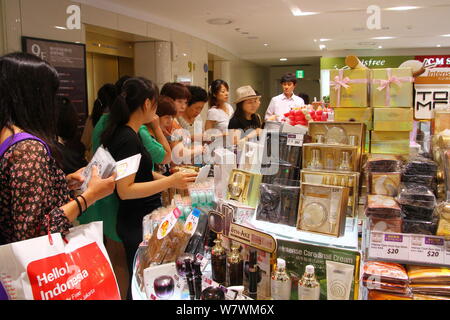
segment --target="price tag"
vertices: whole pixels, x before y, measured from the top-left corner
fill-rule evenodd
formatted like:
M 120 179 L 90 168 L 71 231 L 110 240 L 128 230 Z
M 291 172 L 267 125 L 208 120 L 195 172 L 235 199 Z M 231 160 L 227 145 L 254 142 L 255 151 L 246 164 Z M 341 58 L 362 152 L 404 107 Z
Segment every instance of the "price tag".
M 390 233 L 372 232 L 370 241 L 369 250 L 369 258 L 378 258 L 382 259 L 391 260 L 408 261 L 409 255 L 409 237 L 402 234 Z
M 288 134 L 287 139 L 287 146 L 301 146 L 303 145 L 303 141 L 304 135 L 300 134 Z
M 419 235 L 411 235 L 410 257 L 410 261 L 422 263 L 421 262 L 427 263 L 443 264 L 445 259 L 445 243 L 444 238 L 434 237 Z

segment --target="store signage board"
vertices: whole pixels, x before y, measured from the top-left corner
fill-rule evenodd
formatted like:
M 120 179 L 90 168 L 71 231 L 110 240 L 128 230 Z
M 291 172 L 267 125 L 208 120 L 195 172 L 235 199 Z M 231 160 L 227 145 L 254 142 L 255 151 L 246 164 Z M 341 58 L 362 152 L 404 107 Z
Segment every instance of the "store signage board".
M 415 59 L 420 61 L 425 62 L 425 67 L 432 66 L 432 65 L 436 68 L 450 68 L 450 55 L 432 55 L 430 56 L 416 56 Z
M 261 250 L 272 254 L 276 252 L 277 248 L 277 243 L 275 239 L 272 235 L 229 221 L 227 217 L 228 213 L 223 214 L 217 211 L 209 211 L 209 221 L 210 229 L 214 232 L 222 235 L 230 239 Z
M 85 44 L 74 43 L 51 40 L 26 37 L 22 37 L 22 51 L 35 55 L 46 61 L 54 67 L 58 73 L 60 81 L 60 86 L 57 94 L 69 98 L 79 115 L 79 127 L 83 126 L 88 115 L 87 91 L 86 68 Z
M 376 259 L 394 262 L 405 263 L 414 263 L 432 265 L 450 265 L 450 241 L 442 237 L 413 234 L 388 233 L 371 231 L 368 238 L 369 242 L 367 245 L 368 259 Z
M 413 60 L 416 58 L 413 56 L 362 56 L 358 59 L 366 66 L 371 69 L 384 68 L 396 68 L 400 66 L 404 62 L 408 60 Z M 332 58 L 321 58 L 321 69 L 338 69 L 342 68 L 346 66 L 345 61 L 345 57 L 336 57 Z
M 416 78 L 415 83 L 415 95 L 414 116 L 416 120 L 430 120 L 434 118 L 434 110 L 447 109 L 450 104 L 450 68 L 432 68 L 426 70 L 424 74 Z

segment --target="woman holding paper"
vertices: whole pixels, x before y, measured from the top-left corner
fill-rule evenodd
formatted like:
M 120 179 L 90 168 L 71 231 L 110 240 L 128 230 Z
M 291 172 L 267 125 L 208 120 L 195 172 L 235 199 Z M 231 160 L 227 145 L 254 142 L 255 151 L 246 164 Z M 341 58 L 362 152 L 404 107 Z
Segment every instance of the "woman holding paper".
M 60 166 L 61 157 L 56 144 L 57 140 L 55 98 L 59 83 L 57 71 L 46 62 L 33 55 L 22 53 L 11 53 L 0 58 L 0 224 L 0 245 L 19 241 L 45 235 L 49 232 L 67 234 L 74 220 L 84 212 L 91 204 L 113 192 L 115 175 L 103 181 L 98 175 L 98 170 L 94 168 L 87 190 L 81 195 L 71 199 L 70 189 L 76 189 L 83 181 L 81 170 L 74 174 L 66 176 Z
M 141 77 L 128 79 L 124 84 L 122 91 L 111 108 L 109 120 L 106 128 L 101 137 L 102 144 L 107 148 L 117 162 L 140 153 L 142 157 L 140 161 L 138 171 L 134 174 L 117 181 L 116 186 L 116 191 L 119 198 L 119 209 L 117 223 L 117 233 L 122 240 L 125 248 L 129 273 L 131 278 L 135 253 L 142 240 L 142 223 L 143 217 L 162 205 L 158 193 L 170 188 L 187 189 L 188 184 L 195 181 L 196 174 L 191 174 L 180 172 L 168 177 L 152 172 L 152 158 L 143 145 L 138 133 L 139 129 L 143 124 L 148 123 L 154 118 L 156 111 L 158 92 L 157 86 L 149 80 Z M 129 289 L 127 298 L 131 297 Z

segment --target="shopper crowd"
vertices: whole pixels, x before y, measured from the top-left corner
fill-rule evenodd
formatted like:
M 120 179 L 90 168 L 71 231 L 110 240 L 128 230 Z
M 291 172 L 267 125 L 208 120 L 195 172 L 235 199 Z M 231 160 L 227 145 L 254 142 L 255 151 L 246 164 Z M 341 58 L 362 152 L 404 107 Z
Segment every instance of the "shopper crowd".
M 234 109 L 229 103 L 229 85 L 223 80 L 213 80 L 208 92 L 197 86 L 188 86 L 178 83 L 167 83 L 160 89 L 150 79 L 124 76 L 114 84 L 104 84 L 97 93 L 92 113 L 86 121 L 83 132 L 79 131 L 78 113 L 67 98 L 57 96 L 59 81 L 57 72 L 50 64 L 32 55 L 21 53 L 11 53 L 0 58 L 0 186 L 0 245 L 28 239 L 52 233 L 68 234 L 75 221 L 83 224 L 95 221 L 103 221 L 105 238 L 113 265 L 127 265 L 128 280 L 120 285 L 128 285 L 133 271 L 134 256 L 142 238 L 142 220 L 145 215 L 162 206 L 161 193 L 169 189 L 187 189 L 189 184 L 195 181 L 196 174 L 180 171 L 170 174 L 179 159 L 192 159 L 209 151 L 205 145 L 215 139 L 232 136 L 234 143 L 260 135 L 264 123 L 258 112 L 261 96 L 250 85 L 237 88 Z M 98 170 L 94 165 L 88 187 L 83 193 L 75 192 L 84 181 L 83 170 L 101 145 L 105 146 L 117 162 L 137 154 L 142 155 L 137 173 L 115 182 L 116 174 L 103 180 L 98 174 Z M 289 106 L 289 102 L 303 103 L 302 99 L 294 95 L 295 77 L 289 75 L 281 80 L 286 92 L 271 101 L 265 120 L 276 120 Z M 204 126 L 200 116 L 207 102 L 209 106 Z

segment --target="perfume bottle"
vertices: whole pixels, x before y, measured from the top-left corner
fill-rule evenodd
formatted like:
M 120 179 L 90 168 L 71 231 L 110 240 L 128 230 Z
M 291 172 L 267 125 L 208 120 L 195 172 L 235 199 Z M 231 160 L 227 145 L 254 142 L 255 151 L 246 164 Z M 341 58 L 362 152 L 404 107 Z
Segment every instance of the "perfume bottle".
M 334 170 L 335 168 L 335 163 L 334 154 L 330 152 L 328 153 L 327 153 L 325 161 L 325 169 L 330 170 Z
M 312 152 L 312 158 L 310 163 L 308 167 L 311 169 L 322 169 L 323 167 L 321 160 L 320 150 L 318 149 L 313 149 Z
M 249 267 L 249 287 L 248 289 L 249 297 L 255 300 L 257 299 L 257 293 L 258 275 L 257 256 L 257 252 L 256 250 L 252 250 L 251 252 L 250 250 Z
M 236 286 L 243 285 L 243 276 L 244 272 L 243 267 L 243 261 L 241 257 L 239 252 L 240 246 L 238 245 L 234 245 L 230 254 L 228 257 L 227 262 L 228 275 L 229 277 L 228 286 Z
M 272 274 L 271 279 L 271 294 L 273 300 L 290 300 L 291 290 L 291 280 L 285 269 L 286 267 L 286 263 L 284 259 L 278 258 L 277 261 L 277 265 L 275 270 Z
M 212 275 L 213 280 L 220 284 L 224 284 L 226 280 L 226 269 L 227 265 L 226 253 L 225 249 L 222 245 L 222 240 L 219 234 L 217 238 L 218 239 L 214 240 L 215 245 L 212 249 L 211 253 Z
M 194 272 L 194 278 L 195 294 L 195 298 L 196 300 L 200 300 L 202 291 L 202 277 L 201 266 L 200 262 L 196 261 L 192 266 L 193 266 Z
M 242 189 L 242 183 L 244 179 L 243 175 L 239 173 L 234 174 L 234 178 L 232 184 L 229 185 L 229 190 L 231 197 L 235 198 L 239 198 L 240 197 L 243 190 Z
M 320 283 L 316 280 L 314 266 L 307 264 L 305 272 L 298 284 L 298 300 L 320 300 Z
M 338 168 L 339 171 L 351 171 L 350 157 L 350 153 L 346 151 L 345 151 L 341 153 L 341 159 L 342 159 L 341 163 Z

